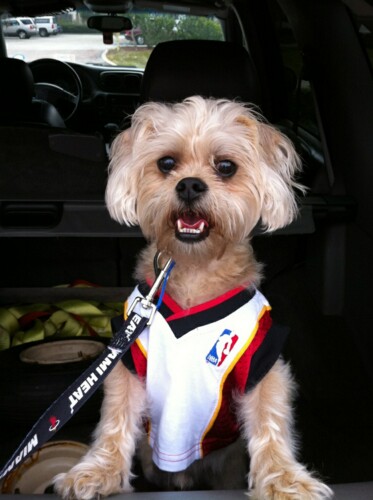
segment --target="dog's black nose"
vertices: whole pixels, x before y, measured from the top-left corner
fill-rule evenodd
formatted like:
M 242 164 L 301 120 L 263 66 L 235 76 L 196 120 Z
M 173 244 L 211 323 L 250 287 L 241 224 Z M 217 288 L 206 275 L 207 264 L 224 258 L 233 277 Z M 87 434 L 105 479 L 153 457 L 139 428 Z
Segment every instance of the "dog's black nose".
M 190 202 L 196 199 L 202 195 L 208 188 L 205 182 L 198 178 L 194 177 L 188 177 L 179 181 L 179 182 L 176 186 L 176 190 L 179 198 L 184 201 Z

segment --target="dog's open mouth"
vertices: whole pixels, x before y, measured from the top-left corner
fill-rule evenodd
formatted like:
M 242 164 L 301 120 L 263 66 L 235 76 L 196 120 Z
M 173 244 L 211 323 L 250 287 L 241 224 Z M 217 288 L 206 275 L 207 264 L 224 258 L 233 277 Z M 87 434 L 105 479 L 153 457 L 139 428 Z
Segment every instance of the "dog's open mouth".
M 176 220 L 175 225 L 175 233 L 177 238 L 182 241 L 191 243 L 200 241 L 204 239 L 208 236 L 209 232 L 209 225 L 206 219 L 202 215 L 192 212 L 185 212 L 179 216 Z

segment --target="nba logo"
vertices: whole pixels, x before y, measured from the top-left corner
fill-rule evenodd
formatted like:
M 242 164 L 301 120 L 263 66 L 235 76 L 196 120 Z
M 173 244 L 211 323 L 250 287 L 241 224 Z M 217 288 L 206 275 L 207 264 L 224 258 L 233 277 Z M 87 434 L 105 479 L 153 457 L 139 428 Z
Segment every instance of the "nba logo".
M 206 361 L 218 367 L 221 366 L 225 359 L 231 351 L 238 340 L 238 336 L 228 329 L 225 329 L 221 334 L 216 342 L 206 357 Z

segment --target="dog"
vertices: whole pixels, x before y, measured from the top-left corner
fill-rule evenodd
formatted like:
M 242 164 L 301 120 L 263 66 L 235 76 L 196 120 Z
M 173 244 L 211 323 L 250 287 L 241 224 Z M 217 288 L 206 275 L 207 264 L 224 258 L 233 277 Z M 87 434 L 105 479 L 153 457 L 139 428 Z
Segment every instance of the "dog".
M 163 303 L 152 325 L 141 334 L 123 363 L 119 363 L 105 381 L 101 419 L 95 431 L 93 443 L 86 455 L 70 471 L 55 477 L 55 490 L 64 498 L 88 499 L 95 496 L 131 491 L 132 469 L 135 454 L 140 457 L 145 477 L 162 489 L 228 489 L 245 487 L 254 499 L 319 499 L 332 497 L 332 490 L 297 461 L 291 405 L 295 386 L 290 369 L 280 356 L 283 332 L 272 325 L 269 304 L 258 289 L 263 269 L 255 258 L 249 237 L 259 222 L 265 231 L 273 231 L 290 223 L 298 215 L 296 192 L 303 189 L 296 179 L 301 164 L 290 141 L 247 105 L 235 101 L 192 96 L 179 103 L 169 104 L 150 102 L 139 107 L 133 115 L 131 127 L 119 134 L 112 144 L 106 197 L 107 207 L 112 217 L 121 223 L 140 226 L 148 244 L 139 257 L 135 277 L 141 285 L 132 293 L 128 303 L 154 280 L 153 259 L 158 250 L 176 263 L 169 277 Z

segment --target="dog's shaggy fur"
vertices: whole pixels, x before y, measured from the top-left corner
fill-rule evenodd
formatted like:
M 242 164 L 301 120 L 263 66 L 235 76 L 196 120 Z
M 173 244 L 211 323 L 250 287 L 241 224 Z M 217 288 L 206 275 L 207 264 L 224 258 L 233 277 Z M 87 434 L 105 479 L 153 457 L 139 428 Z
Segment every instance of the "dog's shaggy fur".
M 253 111 L 237 102 L 207 99 L 196 96 L 174 105 L 151 103 L 141 106 L 134 114 L 131 128 L 120 134 L 113 143 L 107 191 L 107 206 L 113 218 L 124 224 L 139 224 L 149 244 L 140 257 L 136 273 L 138 281 L 154 280 L 153 259 L 157 249 L 171 256 L 176 263 L 167 286 L 168 294 L 184 309 L 209 301 L 239 286 L 259 285 L 262 267 L 255 260 L 249 237 L 259 221 L 266 230 L 273 231 L 290 223 L 298 213 L 293 189 L 303 189 L 293 180 L 299 168 L 298 158 L 289 140 L 258 117 Z M 259 499 L 318 499 L 331 497 L 332 491 L 296 460 L 292 424 L 291 400 L 294 387 L 289 367 L 280 359 L 260 382 L 249 392 L 237 396 L 237 416 L 241 426 L 242 439 L 220 452 L 214 452 L 195 462 L 184 471 L 173 473 L 160 471 L 152 462 L 148 446 L 144 444 L 142 420 L 147 411 L 145 383 L 119 363 L 105 383 L 105 394 L 100 422 L 95 432 L 94 441 L 86 456 L 66 474 L 60 474 L 55 480 L 55 490 L 65 498 L 88 499 L 96 495 L 131 491 L 131 467 L 136 448 L 142 460 L 144 475 L 164 488 L 196 488 L 209 481 L 211 487 L 216 489 L 240 487 L 246 483 L 252 496 Z M 250 459 L 249 472 L 243 458 L 247 449 Z

